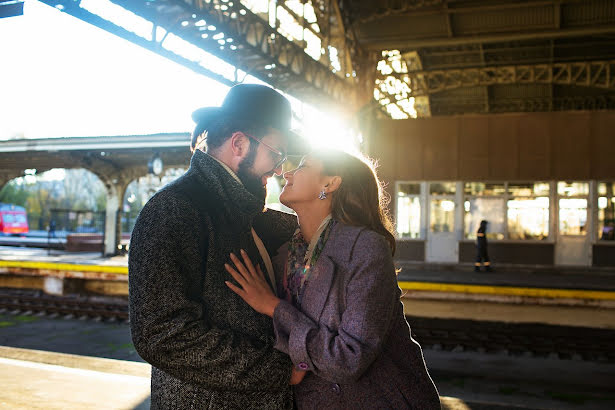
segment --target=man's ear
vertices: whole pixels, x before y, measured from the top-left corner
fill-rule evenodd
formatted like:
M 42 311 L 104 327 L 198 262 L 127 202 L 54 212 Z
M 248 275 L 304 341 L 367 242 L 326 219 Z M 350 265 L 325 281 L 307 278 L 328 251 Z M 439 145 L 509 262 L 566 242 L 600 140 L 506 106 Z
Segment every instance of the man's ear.
M 342 182 L 342 178 L 339 176 L 332 176 L 327 185 L 326 191 L 330 193 L 336 191 L 340 186 Z
M 243 158 L 249 151 L 249 146 L 250 142 L 248 137 L 246 137 L 244 133 L 238 131 L 233 133 L 230 139 L 230 146 L 234 156 Z

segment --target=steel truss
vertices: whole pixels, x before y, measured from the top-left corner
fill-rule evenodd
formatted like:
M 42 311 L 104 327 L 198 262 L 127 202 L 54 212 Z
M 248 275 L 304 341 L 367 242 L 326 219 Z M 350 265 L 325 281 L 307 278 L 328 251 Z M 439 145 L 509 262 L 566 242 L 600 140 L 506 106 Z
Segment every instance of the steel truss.
M 432 98 L 430 106 L 432 115 L 449 115 L 471 113 L 493 113 L 516 112 L 540 112 L 563 111 L 573 111 L 580 110 L 584 111 L 605 110 L 611 110 L 615 109 L 615 95 L 606 95 L 602 96 L 581 96 L 559 97 L 538 97 L 510 98 L 490 100 L 487 105 L 482 98 L 470 98 L 446 97 Z
M 500 84 L 558 84 L 591 87 L 615 90 L 615 60 L 601 61 L 505 66 L 501 66 L 452 70 L 439 70 L 404 73 L 395 73 L 379 78 L 395 77 L 408 84 L 411 91 L 411 96 L 418 96 L 429 95 L 443 91 L 466 87 L 485 86 Z
M 305 101 L 317 104 L 347 103 L 355 98 L 354 77 L 347 78 L 344 72 L 333 73 L 329 67 L 307 55 L 301 46 L 283 36 L 265 21 L 245 7 L 237 0 L 162 0 L 152 1 L 130 0 L 111 0 L 117 4 L 154 24 L 152 40 L 147 40 L 79 7 L 79 1 L 67 0 L 40 0 L 52 6 L 62 5 L 65 12 L 111 32 L 229 85 L 243 81 L 236 72 L 234 80 L 230 80 L 162 47 L 162 43 L 166 37 L 156 38 L 156 28 L 160 27 L 242 70 L 244 74 L 249 74 Z M 207 24 L 195 24 L 203 20 Z

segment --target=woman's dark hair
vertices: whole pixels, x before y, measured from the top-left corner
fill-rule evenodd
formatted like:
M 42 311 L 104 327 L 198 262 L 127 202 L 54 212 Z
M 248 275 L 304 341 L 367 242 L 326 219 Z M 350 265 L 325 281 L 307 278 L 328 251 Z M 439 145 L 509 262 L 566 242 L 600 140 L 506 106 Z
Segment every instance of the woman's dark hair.
M 269 127 L 264 125 L 256 124 L 252 122 L 226 116 L 227 117 L 221 117 L 207 124 L 197 124 L 191 136 L 191 151 L 194 151 L 204 138 L 207 145 L 207 150 L 215 150 L 221 146 L 236 132 L 240 131 L 255 137 L 260 138 L 267 134 Z
M 311 152 L 308 156 L 322 162 L 324 175 L 331 176 L 340 176 L 342 181 L 339 187 L 332 195 L 332 218 L 348 225 L 366 227 L 384 236 L 389 244 L 394 255 L 396 247 L 395 238 L 393 234 L 393 228 L 388 209 L 389 199 L 384 190 L 381 181 L 377 178 L 374 162 L 366 158 L 361 158 L 338 150 L 324 149 L 319 149 Z

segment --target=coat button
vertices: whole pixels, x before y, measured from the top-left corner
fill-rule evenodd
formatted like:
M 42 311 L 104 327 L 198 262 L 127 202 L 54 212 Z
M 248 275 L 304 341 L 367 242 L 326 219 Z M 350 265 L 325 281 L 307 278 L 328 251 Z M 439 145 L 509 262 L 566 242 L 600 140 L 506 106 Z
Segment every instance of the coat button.
M 301 362 L 298 364 L 298 368 L 301 370 L 308 370 L 308 366 L 307 363 L 303 362 Z
M 337 394 L 339 394 L 341 390 L 339 384 L 333 384 L 332 387 L 332 391 Z

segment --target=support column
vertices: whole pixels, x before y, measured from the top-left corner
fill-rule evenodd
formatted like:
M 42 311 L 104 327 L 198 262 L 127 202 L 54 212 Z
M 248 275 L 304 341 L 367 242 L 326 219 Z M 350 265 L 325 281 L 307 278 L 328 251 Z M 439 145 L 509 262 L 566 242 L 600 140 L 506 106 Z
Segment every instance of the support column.
M 117 240 L 118 234 L 116 221 L 119 213 L 120 203 L 118 190 L 116 185 L 107 185 L 107 195 L 105 219 L 105 226 L 103 242 L 104 242 L 104 250 L 103 252 L 105 256 L 112 256 L 117 254 Z
M 121 179 L 115 179 L 105 184 L 106 188 L 107 198 L 105 216 L 105 229 L 103 241 L 104 243 L 104 256 L 113 256 L 118 254 L 119 246 L 121 242 L 121 219 L 123 199 L 128 183 Z

